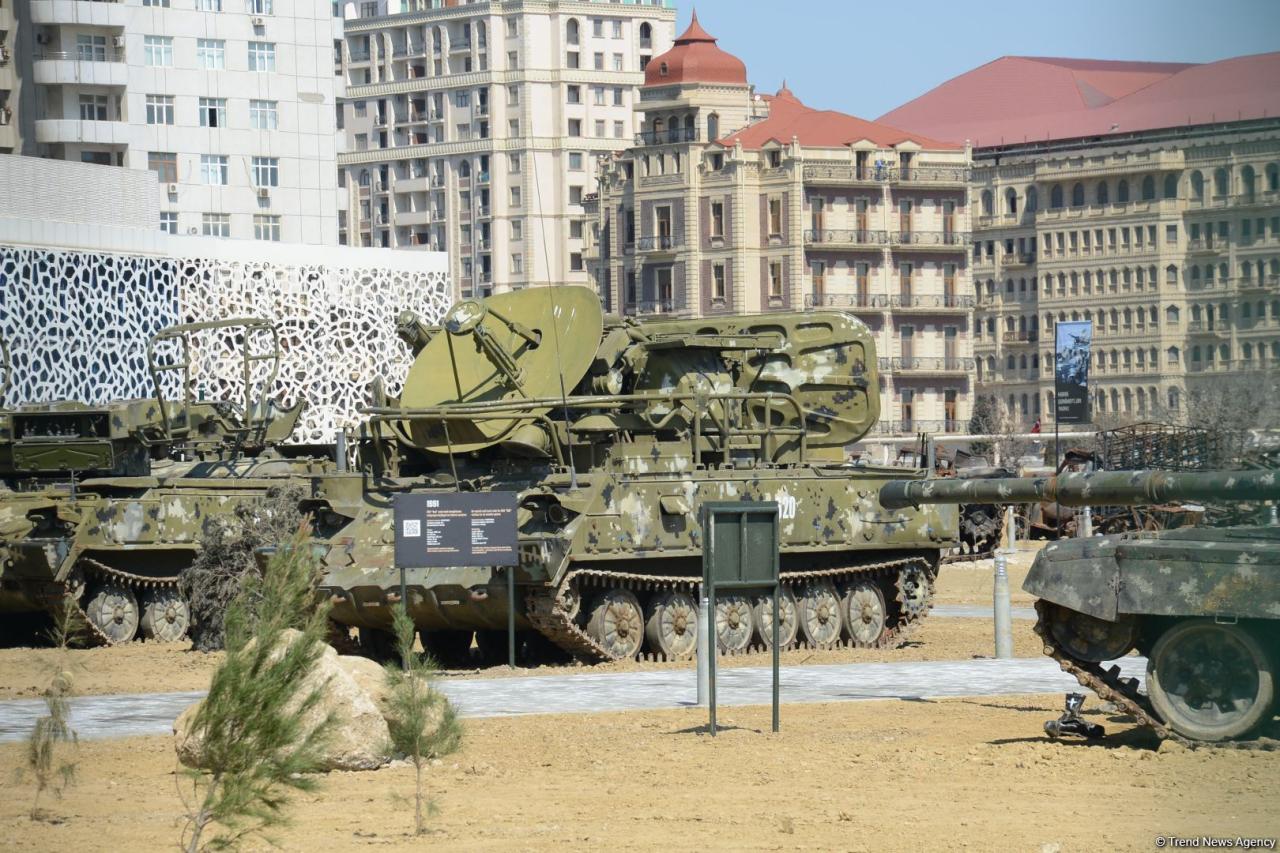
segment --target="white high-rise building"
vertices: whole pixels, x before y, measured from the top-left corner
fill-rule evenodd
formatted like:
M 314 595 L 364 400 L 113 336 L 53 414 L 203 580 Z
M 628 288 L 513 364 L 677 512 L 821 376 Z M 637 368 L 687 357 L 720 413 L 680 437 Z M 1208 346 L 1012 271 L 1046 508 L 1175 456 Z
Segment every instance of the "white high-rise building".
M 340 87 L 334 70 L 333 47 L 343 34 L 332 0 L 30 0 L 17 4 L 17 59 L 22 65 L 17 154 L 153 170 L 161 187 L 160 229 L 173 233 L 318 244 L 337 243 L 337 197 L 333 165 L 336 155 L 335 103 Z
M 597 158 L 630 147 L 636 131 L 636 107 L 647 61 L 672 47 L 675 13 L 669 0 L 624 3 L 583 0 L 512 0 L 464 3 L 459 0 L 374 0 L 348 4 L 341 64 L 346 93 L 339 119 L 345 142 L 338 159 L 346 210 L 339 213 L 341 241 L 350 245 L 432 248 L 449 252 L 453 278 L 463 297 L 541 284 L 589 283 L 583 260 L 583 199 L 596 190 Z

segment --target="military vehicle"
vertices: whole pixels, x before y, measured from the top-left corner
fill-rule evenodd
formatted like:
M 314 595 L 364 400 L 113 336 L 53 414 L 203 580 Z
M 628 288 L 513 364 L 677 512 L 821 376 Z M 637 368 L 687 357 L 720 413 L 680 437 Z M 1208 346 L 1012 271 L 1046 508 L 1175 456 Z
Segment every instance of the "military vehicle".
M 1219 528 L 1195 527 L 1058 541 L 1045 547 L 1033 563 L 1023 588 L 1037 597 L 1037 632 L 1044 640 L 1046 653 L 1102 698 L 1115 703 L 1161 734 L 1200 742 L 1243 738 L 1268 723 L 1276 712 L 1275 683 L 1280 657 L 1280 526 L 1236 526 Z M 904 482 L 886 485 L 879 494 L 885 508 L 990 499 L 1008 503 L 1054 501 L 1065 506 L 1153 504 L 1186 500 L 1241 502 L 1280 501 L 1280 471 L 1227 472 L 1099 472 L 1030 479 Z M 1136 650 L 1147 657 L 1146 693 L 1101 665 Z
M 370 409 L 358 472 L 318 477 L 309 504 L 324 554 L 323 590 L 333 599 L 332 618 L 361 630 L 362 642 L 377 651 L 388 647 L 391 603 L 400 599 L 400 576 L 394 561 L 392 497 L 400 493 L 516 492 L 520 554 L 514 602 L 507 594 L 505 570 L 496 567 L 406 569 L 407 605 L 427 648 L 449 661 L 466 655 L 474 635 L 483 648 L 500 641 L 510 606 L 517 609 L 517 628 L 583 659 L 688 658 L 696 651 L 697 585 L 701 576 L 700 508 L 705 501 L 777 501 L 782 545 L 781 642 L 815 647 L 887 645 L 900 637 L 928 612 L 939 559 L 956 544 L 956 515 L 950 508 L 885 511 L 875 498 L 882 482 L 925 473 L 846 464 L 842 449 L 871 430 L 880 412 L 873 336 L 859 320 L 839 311 L 636 321 L 605 315 L 593 290 L 565 286 L 513 292 L 455 304 L 436 328 L 405 314 L 398 331 L 417 356 L 398 399 L 382 397 Z M 771 641 L 772 606 L 763 598 L 727 594 L 716 603 L 717 642 L 725 652 L 737 653 Z
M 294 428 L 303 404 L 283 410 L 267 396 L 278 371 L 280 353 L 274 326 L 261 320 L 242 318 L 177 326 L 160 332 L 148 345 L 148 358 L 157 397 L 117 401 L 99 407 L 69 401 L 24 405 L 0 413 L 0 528 L 0 614 L 59 610 L 68 597 L 82 608 L 91 638 L 101 643 L 126 643 L 137 634 L 166 642 L 184 635 L 191 617 L 177 587 L 179 571 L 193 560 L 204 525 L 243 502 L 256 500 L 283 477 L 323 469 L 323 462 L 283 457 L 278 449 Z M 191 338 L 199 333 L 217 336 L 224 350 L 240 352 L 244 395 L 240 402 L 196 400 Z M 180 389 L 178 400 L 165 394 L 166 385 Z

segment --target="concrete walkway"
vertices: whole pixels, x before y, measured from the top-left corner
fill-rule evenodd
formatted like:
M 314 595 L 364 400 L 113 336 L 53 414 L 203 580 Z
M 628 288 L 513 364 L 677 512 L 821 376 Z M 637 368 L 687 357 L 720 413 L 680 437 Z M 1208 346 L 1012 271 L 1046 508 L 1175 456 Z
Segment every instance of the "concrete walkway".
M 946 618 L 978 618 L 993 619 L 993 605 L 939 604 L 932 607 L 927 618 L 941 617 Z M 1034 607 L 1012 606 L 1010 610 L 1012 619 L 1036 620 L 1037 616 Z
M 1081 688 L 1049 658 L 795 666 L 781 670 L 781 696 L 784 704 L 850 701 L 883 698 L 906 699 L 1067 692 Z M 607 674 L 584 674 L 439 681 L 439 686 L 455 704 L 462 716 L 472 718 L 537 714 L 683 708 L 696 705 L 695 671 L 690 668 Z M 83 739 L 168 733 L 176 716 L 202 693 L 169 693 L 165 694 L 84 697 L 72 700 L 72 724 Z M 718 670 L 717 701 L 724 706 L 769 704 L 771 695 L 770 667 L 737 667 Z M 0 743 L 23 739 L 45 707 L 41 700 L 0 701 Z M 1124 675 L 1141 678 L 1145 671 L 1145 658 L 1127 657 L 1118 662 Z

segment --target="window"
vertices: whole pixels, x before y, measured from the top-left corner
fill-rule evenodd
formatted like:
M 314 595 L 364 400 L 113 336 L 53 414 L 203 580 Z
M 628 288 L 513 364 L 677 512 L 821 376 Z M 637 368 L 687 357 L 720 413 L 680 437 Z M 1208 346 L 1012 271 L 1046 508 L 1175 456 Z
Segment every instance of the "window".
M 92 95 L 80 94 L 79 99 L 79 116 L 82 121 L 106 121 L 108 117 L 108 101 L 106 95 Z
M 771 198 L 768 202 L 768 232 L 770 236 L 780 236 L 782 231 L 782 213 L 781 200 L 777 198 Z
M 769 265 L 769 296 L 772 298 L 781 298 L 783 294 L 782 273 L 783 266 L 781 261 L 772 261 Z
M 254 185 L 258 187 L 277 187 L 279 183 L 279 159 L 274 157 L 262 157 L 254 156 L 252 160 L 252 175 Z
M 508 135 L 512 137 L 518 136 L 520 133 L 520 125 L 518 119 L 513 118 L 508 120 Z
M 455 105 L 458 107 L 470 107 L 470 102 L 469 93 L 464 91 L 460 91 L 455 94 Z
M 80 61 L 106 61 L 106 37 L 102 36 L 80 34 L 76 36 L 77 51 L 76 58 Z
M 170 0 L 143 0 L 142 5 L 145 7 L 161 7 L 166 8 L 170 7 Z
M 199 101 L 199 122 L 201 127 L 226 127 L 226 99 L 201 97 Z
M 566 67 L 570 69 L 576 69 L 580 68 L 580 54 L 576 51 L 569 51 L 566 55 Z
M 173 41 L 171 37 L 155 36 L 144 36 L 144 65 L 152 67 L 169 67 L 173 65 Z
M 274 0 L 247 0 L 247 10 L 250 15 L 270 15 L 274 14 Z
M 514 85 L 507 86 L 507 106 L 518 106 L 520 102 L 520 90 L 518 86 Z
M 614 106 L 624 106 L 624 91 L 623 87 L 613 87 L 612 102 Z
M 569 204 L 582 204 L 583 187 L 579 185 L 569 186 Z
M 197 67 L 206 70 L 225 70 L 225 40 L 198 39 L 196 55 Z
M 580 219 L 574 219 L 569 222 L 569 235 L 570 239 L 580 240 L 583 239 L 584 229 L 584 222 Z
M 582 152 L 570 152 L 568 156 L 568 168 L 572 171 L 583 171 L 583 156 Z
M 603 120 L 596 120 L 594 123 L 595 136 L 598 138 L 603 138 L 606 133 L 606 122 Z
M 176 235 L 178 232 L 178 216 L 177 212 L 161 212 L 159 217 L 160 221 L 160 230 L 165 233 Z
M 620 139 L 624 137 L 624 122 L 620 120 L 615 120 L 613 123 L 613 137 Z
M 624 69 L 623 53 L 612 53 L 612 71 L 623 71 Z
M 146 123 L 150 125 L 174 125 L 174 96 L 158 95 L 146 95 Z
M 606 104 L 605 93 L 605 87 L 601 86 L 596 86 L 592 88 L 593 100 L 593 104 L 596 105 L 602 106 Z
M 212 213 L 204 213 L 202 216 L 202 233 L 204 236 L 223 237 L 230 237 L 230 217 L 228 214 Z
M 516 51 L 509 51 L 507 54 L 507 65 L 509 69 L 519 69 L 518 52 Z
M 572 252 L 570 255 L 570 271 L 580 272 L 583 271 L 583 256 L 581 252 Z
M 592 20 L 593 28 L 593 36 L 596 38 L 604 38 L 604 20 L 598 18 Z
M 566 88 L 566 103 L 571 104 L 581 104 L 581 97 L 580 86 L 576 85 L 568 85 Z
M 223 0 L 197 0 L 197 11 L 214 12 L 219 12 L 223 11 Z
M 201 183 L 208 185 L 226 185 L 228 181 L 228 158 L 224 155 L 201 155 Z
M 604 52 L 595 52 L 593 58 L 593 66 L 594 70 L 604 70 L 605 66 L 604 61 Z
M 273 241 L 280 242 L 280 215 L 254 215 L 253 219 L 254 231 L 254 238 L 258 240 Z
M 508 172 L 511 174 L 520 174 L 522 163 L 520 154 L 508 154 Z
M 622 20 L 611 20 L 611 28 L 612 38 L 617 39 L 621 39 L 623 36 Z
M 251 100 L 249 110 L 251 128 L 262 130 L 275 130 L 278 126 L 278 110 L 276 101 L 260 100 Z
M 513 16 L 505 18 L 506 34 L 506 38 L 514 38 L 519 36 L 519 21 L 518 17 Z
M 177 177 L 176 152 L 148 152 L 148 169 L 155 172 L 160 183 L 176 183 Z
M 275 44 L 264 42 L 248 42 L 248 66 L 250 71 L 269 72 L 276 70 Z
M 582 119 L 568 119 L 568 135 L 572 137 L 582 137 Z
M 723 238 L 724 234 L 724 205 L 722 201 L 712 201 L 710 204 L 710 236 L 714 238 Z
M 518 242 L 523 240 L 523 224 L 522 220 L 512 220 L 510 223 L 510 228 L 511 240 Z
M 522 201 L 521 188 L 517 186 L 510 188 L 510 207 L 522 207 Z
M 518 275 L 523 274 L 523 255 L 520 253 L 515 253 L 511 255 L 511 273 Z

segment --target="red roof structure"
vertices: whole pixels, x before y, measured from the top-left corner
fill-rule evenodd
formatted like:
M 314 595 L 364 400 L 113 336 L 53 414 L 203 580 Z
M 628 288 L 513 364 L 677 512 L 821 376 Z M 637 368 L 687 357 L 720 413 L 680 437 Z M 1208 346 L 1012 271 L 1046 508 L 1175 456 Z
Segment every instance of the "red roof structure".
M 880 117 L 885 122 L 958 143 L 969 141 L 975 148 L 1130 133 L 1165 128 L 1280 116 L 1280 53 L 1267 53 L 1202 64 L 1162 63 L 1026 57 L 1003 57 L 952 79 Z
M 745 149 L 759 149 L 772 140 L 784 145 L 796 138 L 802 146 L 837 148 L 866 140 L 883 147 L 892 147 L 909 140 L 924 148 L 950 150 L 959 149 L 962 145 L 944 142 L 907 132 L 883 123 L 873 122 L 835 111 L 814 109 L 805 105 L 786 87 L 785 83 L 775 96 L 764 96 L 769 106 L 769 116 L 719 141 L 728 148 L 740 142 Z
M 676 39 L 672 48 L 666 52 L 650 60 L 645 70 L 645 86 L 658 86 L 689 82 L 716 83 L 747 86 L 745 65 L 741 60 L 722 50 L 717 46 L 715 38 L 711 36 L 700 26 L 695 9 L 690 24 L 686 31 Z

